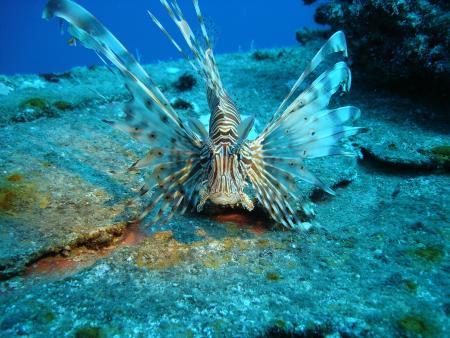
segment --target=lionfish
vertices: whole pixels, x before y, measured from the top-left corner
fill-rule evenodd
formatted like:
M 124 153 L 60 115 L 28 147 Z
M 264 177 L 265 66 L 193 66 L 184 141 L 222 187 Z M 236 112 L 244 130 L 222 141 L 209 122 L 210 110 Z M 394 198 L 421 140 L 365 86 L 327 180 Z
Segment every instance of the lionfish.
M 332 190 L 324 184 L 305 167 L 304 160 L 332 155 L 354 156 L 353 152 L 345 151 L 338 141 L 342 138 L 357 134 L 364 129 L 346 125 L 359 117 L 361 111 L 353 105 L 327 110 L 332 95 L 339 91 L 349 91 L 351 82 L 351 73 L 344 60 L 330 66 L 293 100 L 291 98 L 314 70 L 320 65 L 326 65 L 332 55 L 341 55 L 345 60 L 348 56 L 346 41 L 343 32 L 338 31 L 329 38 L 306 67 L 263 131 L 253 140 L 247 139 L 254 123 L 254 116 L 242 121 L 236 106 L 223 86 L 198 1 L 192 0 L 201 30 L 201 38 L 194 34 L 176 0 L 160 0 L 174 23 L 180 31 L 189 49 L 188 54 L 152 13 L 148 12 L 153 21 L 205 82 L 207 99 L 210 112 L 209 131 L 196 118 L 181 119 L 168 100 L 145 70 L 112 33 L 84 8 L 71 0 L 49 0 L 42 16 L 47 19 L 56 16 L 68 22 L 69 32 L 76 41 L 93 50 L 106 62 L 105 58 L 115 65 L 132 97 L 124 106 L 125 120 L 121 122 L 106 122 L 128 132 L 135 138 L 149 144 L 150 149 L 146 155 L 131 166 L 130 170 L 149 169 L 145 184 L 140 191 L 140 196 L 152 192 L 152 200 L 139 217 L 140 222 L 151 213 L 155 214 L 151 222 L 168 221 L 178 210 L 181 214 L 191 207 L 201 211 L 208 200 L 214 204 L 224 206 L 241 206 L 250 211 L 254 208 L 254 203 L 248 194 L 252 188 L 257 200 L 276 222 L 288 228 L 297 228 L 303 225 L 300 215 L 300 208 L 306 210 L 299 194 L 299 181 L 310 183 L 333 195 Z

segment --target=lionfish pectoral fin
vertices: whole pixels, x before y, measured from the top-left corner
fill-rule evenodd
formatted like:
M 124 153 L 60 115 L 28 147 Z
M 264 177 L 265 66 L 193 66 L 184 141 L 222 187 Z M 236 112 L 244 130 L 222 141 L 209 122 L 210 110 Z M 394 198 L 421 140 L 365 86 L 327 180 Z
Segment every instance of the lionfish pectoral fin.
M 200 201 L 198 203 L 196 208 L 198 213 L 202 211 L 204 206 L 206 202 L 209 198 L 209 195 L 206 188 L 204 186 L 203 188 L 199 190 Z
M 148 176 L 145 188 L 140 191 L 144 195 L 149 191 L 153 192 L 151 202 L 138 219 L 142 220 L 156 209 L 157 213 L 155 220 L 162 218 L 167 209 L 171 208 L 164 219 L 170 219 L 178 208 L 185 210 L 190 203 L 195 203 L 197 199 L 197 189 L 198 181 L 202 179 L 200 172 L 200 152 L 202 148 L 202 142 L 196 134 L 180 118 L 172 107 L 167 99 L 146 71 L 126 49 L 118 39 L 91 14 L 81 6 L 71 0 L 49 0 L 44 10 L 43 17 L 49 19 L 55 16 L 65 20 L 69 23 L 69 32 L 86 47 L 94 50 L 102 60 L 111 62 L 116 68 L 118 73 L 122 78 L 133 99 L 124 106 L 124 110 L 126 117 L 124 122 L 103 121 L 129 133 L 134 137 L 149 144 L 151 149 L 146 156 L 133 164 L 129 170 L 133 171 L 143 168 L 153 168 L 152 174 Z
M 297 216 L 297 211 L 299 206 L 305 205 L 298 185 L 299 181 L 307 182 L 321 188 L 328 193 L 334 195 L 334 191 L 308 170 L 304 164 L 305 159 L 336 155 L 342 155 L 349 156 L 354 154 L 340 147 L 339 140 L 362 132 L 364 128 L 354 127 L 346 125 L 357 119 L 360 115 L 360 109 L 350 106 L 331 109 L 327 108 L 332 95 L 341 90 L 345 91 L 349 90 L 351 82 L 351 73 L 345 62 L 338 62 L 333 66 L 323 72 L 282 111 L 281 110 L 307 77 L 332 54 L 341 53 L 347 58 L 347 46 L 344 34 L 337 31 L 323 46 L 308 65 L 287 96 L 276 111 L 272 119 L 257 139 L 249 143 L 252 164 L 248 176 L 255 190 L 258 200 L 276 221 L 287 227 L 294 228 L 301 227 L 302 223 Z M 311 214 L 308 210 L 304 210 L 304 214 Z
M 190 126 L 193 131 L 195 132 L 204 140 L 208 139 L 209 136 L 208 133 L 202 123 L 197 119 L 193 117 L 190 117 L 188 120 Z
M 254 116 L 250 116 L 244 120 L 239 124 L 237 129 L 238 135 L 239 140 L 243 140 L 242 141 L 246 140 L 249 134 L 253 127 L 255 121 L 255 117 Z
M 246 210 L 251 211 L 254 209 L 254 204 L 252 200 L 248 197 L 248 195 L 243 192 L 241 192 L 240 196 L 242 205 Z

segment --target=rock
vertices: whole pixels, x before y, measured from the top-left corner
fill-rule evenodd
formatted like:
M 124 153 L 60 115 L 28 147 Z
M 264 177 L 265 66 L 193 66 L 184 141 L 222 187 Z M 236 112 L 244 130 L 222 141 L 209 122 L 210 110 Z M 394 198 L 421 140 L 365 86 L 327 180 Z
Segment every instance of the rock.
M 205 212 L 178 215 L 165 225 L 155 224 L 149 229 L 126 223 L 138 216 L 144 205 L 128 203 L 142 184 L 141 176 L 128 173 L 126 169 L 147 151 L 148 147 L 103 123 L 102 119 L 121 120 L 121 104 L 129 98 L 103 66 L 94 69 L 80 68 L 71 71 L 72 77 L 48 83 L 42 89 L 16 89 L 0 101 L 0 111 L 4 112 L 0 129 L 0 254 L 0 336 L 41 336 L 48 335 L 78 337 L 126 336 L 263 336 L 277 335 L 382 336 L 433 334 L 444 337 L 449 329 L 447 314 L 448 303 L 438 301 L 447 297 L 449 220 L 447 214 L 450 195 L 448 178 L 429 156 L 446 156 L 445 148 L 435 148 L 450 144 L 445 119 L 431 106 L 356 82 L 350 94 L 334 99 L 332 104 L 350 104 L 362 108 L 362 118 L 356 124 L 370 127 L 371 131 L 349 141 L 345 147 L 363 148 L 364 158 L 325 158 L 307 162 L 308 168 L 335 190 L 335 196 L 322 194 L 312 186 L 300 182 L 305 201 L 312 199 L 307 208 L 310 219 L 303 230 L 287 231 L 273 224 L 258 205 L 252 213 L 240 210 L 205 207 Z M 256 61 L 249 53 L 219 55 L 217 59 L 224 84 L 243 116 L 256 115 L 255 134 L 262 130 L 288 91 L 285 84 L 295 79 L 323 42 L 312 40 L 302 47 L 269 51 L 276 57 L 267 62 Z M 72 103 L 73 109 L 58 109 L 58 117 L 13 124 L 19 102 L 38 96 L 50 104 L 62 100 Z M 181 95 L 173 85 L 178 76 L 166 70 L 173 66 L 183 74 L 189 66 L 179 61 L 145 66 L 170 100 Z M 203 116 L 207 111 L 206 95 L 200 85 L 183 93 L 183 99 L 197 107 L 180 112 L 182 118 Z M 16 76 L 4 80 L 15 89 L 25 77 Z M 420 309 L 420 313 L 412 313 L 409 309 Z
M 190 90 L 194 87 L 197 82 L 197 81 L 194 76 L 188 73 L 184 73 L 184 74 L 180 76 L 176 82 L 175 81 L 174 86 L 177 90 L 182 91 L 186 91 Z
M 355 74 L 373 83 L 377 83 L 383 87 L 390 87 L 402 92 L 413 92 L 421 96 L 436 97 L 444 102 L 448 96 L 450 85 L 450 59 L 449 55 L 450 45 L 450 19 L 448 15 L 450 8 L 448 2 L 431 0 L 421 1 L 402 0 L 394 1 L 374 0 L 360 1 L 333 0 L 322 4 L 317 9 L 315 15 L 316 23 L 330 25 L 332 30 L 343 30 L 346 34 L 354 66 L 361 71 Z

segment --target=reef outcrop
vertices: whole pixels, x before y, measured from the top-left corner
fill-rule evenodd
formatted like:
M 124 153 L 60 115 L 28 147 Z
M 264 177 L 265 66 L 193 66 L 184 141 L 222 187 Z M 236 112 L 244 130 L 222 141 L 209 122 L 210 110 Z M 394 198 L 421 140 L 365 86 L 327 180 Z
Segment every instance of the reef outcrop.
M 320 24 L 329 25 L 332 30 L 344 30 L 348 38 L 355 70 L 355 76 L 397 91 L 412 93 L 419 93 L 424 96 L 442 99 L 448 98 L 450 85 L 450 5 L 447 1 L 429 0 L 331 0 L 318 6 L 315 15 L 315 21 Z M 307 5 L 312 1 L 304 1 Z

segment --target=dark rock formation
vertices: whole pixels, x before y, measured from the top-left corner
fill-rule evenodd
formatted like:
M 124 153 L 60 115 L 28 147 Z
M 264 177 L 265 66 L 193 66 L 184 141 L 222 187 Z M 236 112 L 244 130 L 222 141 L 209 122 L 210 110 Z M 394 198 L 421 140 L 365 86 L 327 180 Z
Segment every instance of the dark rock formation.
M 450 3 L 445 1 L 428 0 L 331 0 L 319 6 L 315 14 L 316 23 L 331 25 L 332 30 L 342 29 L 347 35 L 356 71 L 355 75 L 380 85 L 401 91 L 418 93 L 423 96 L 430 96 L 442 98 L 448 97 L 450 85 L 450 62 L 449 58 L 450 42 Z

